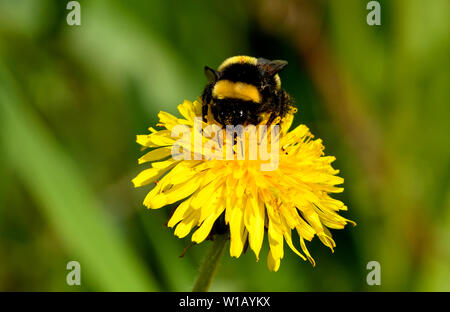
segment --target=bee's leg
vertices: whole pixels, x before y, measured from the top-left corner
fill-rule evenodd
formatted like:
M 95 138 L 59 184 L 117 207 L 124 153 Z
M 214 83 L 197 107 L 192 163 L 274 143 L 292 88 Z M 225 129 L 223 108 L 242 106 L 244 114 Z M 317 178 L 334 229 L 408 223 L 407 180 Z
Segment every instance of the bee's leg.
M 294 106 L 292 105 L 294 104 L 291 97 L 285 91 L 284 90 L 280 96 L 280 116 L 283 118 L 287 113 L 291 111 L 291 110 Z
M 205 123 L 206 121 L 206 120 L 208 113 L 208 108 L 212 100 L 212 89 L 214 85 L 213 83 L 209 83 L 205 88 L 202 95 L 202 118 Z
M 276 116 L 276 114 L 272 113 L 271 113 L 268 120 L 266 125 L 268 126 L 272 125 L 271 124 L 274 120 Z
M 206 119 L 208 112 L 208 105 L 204 103 L 203 102 L 202 109 L 202 118 L 203 122 L 204 122 L 208 121 Z

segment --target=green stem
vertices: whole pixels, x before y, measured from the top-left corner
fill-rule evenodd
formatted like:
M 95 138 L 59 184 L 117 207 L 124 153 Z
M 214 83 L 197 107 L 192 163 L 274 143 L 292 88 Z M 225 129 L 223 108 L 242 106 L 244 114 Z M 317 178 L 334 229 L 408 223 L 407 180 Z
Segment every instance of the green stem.
M 214 238 L 213 244 L 210 248 L 208 252 L 200 269 L 200 271 L 192 291 L 195 292 L 204 292 L 208 291 L 217 268 L 224 251 L 226 245 L 227 239 L 227 235 L 218 235 L 216 234 Z

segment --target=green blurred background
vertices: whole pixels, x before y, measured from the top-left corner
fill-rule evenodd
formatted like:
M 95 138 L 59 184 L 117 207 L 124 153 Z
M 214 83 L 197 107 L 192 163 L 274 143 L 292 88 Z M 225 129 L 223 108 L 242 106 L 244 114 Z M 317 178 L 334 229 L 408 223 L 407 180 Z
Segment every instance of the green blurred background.
M 357 227 L 332 232 L 338 247 L 333 254 L 315 238 L 308 246 L 317 263 L 314 269 L 287 248 L 279 273 L 268 272 L 266 264 L 267 238 L 258 263 L 251 251 L 235 260 L 226 253 L 212 287 L 217 291 L 450 291 L 450 228 L 449 70 L 449 22 L 450 2 L 446 0 L 401 0 L 381 1 L 381 26 L 367 26 L 367 0 L 325 1 L 206 1 L 175 1 L 101 0 L 81 1 L 81 26 L 67 26 L 67 0 L 0 0 L 0 291 L 156 291 L 186 291 L 191 290 L 199 265 L 211 242 L 192 247 L 183 258 L 178 257 L 190 240 L 175 238 L 172 230 L 164 226 L 172 207 L 149 211 L 141 204 L 148 188 L 133 189 L 130 180 L 146 166 L 138 166 L 137 160 L 141 153 L 135 141 L 135 134 L 143 134 L 157 121 L 156 116 L 161 109 L 176 114 L 176 106 L 185 99 L 195 100 L 205 85 L 203 66 L 217 67 L 226 57 L 242 54 L 289 61 L 289 66 L 281 75 L 283 86 L 295 99 L 299 109 L 294 122 L 307 124 L 316 136 L 323 139 L 327 154 L 337 156 L 335 164 L 345 179 L 345 193 L 337 195 L 350 207 L 343 215 L 357 222 Z M 81 263 L 81 286 L 67 286 L 66 281 L 66 263 L 75 259 Z M 381 264 L 381 286 L 368 286 L 366 264 L 373 259 Z

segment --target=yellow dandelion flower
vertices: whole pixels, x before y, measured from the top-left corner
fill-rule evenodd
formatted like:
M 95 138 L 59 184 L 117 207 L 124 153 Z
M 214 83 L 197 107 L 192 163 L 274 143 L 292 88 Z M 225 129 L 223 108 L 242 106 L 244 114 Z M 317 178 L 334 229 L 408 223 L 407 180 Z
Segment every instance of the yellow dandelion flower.
M 281 125 L 279 133 L 274 135 L 272 129 L 259 137 L 258 146 L 266 137 L 269 144 L 275 139 L 279 141 L 276 147 L 277 163 L 273 170 L 261 170 L 263 165 L 267 165 L 274 159 L 249 157 L 251 140 L 242 144 L 241 149 L 247 157 L 237 158 L 239 154 L 238 144 L 231 144 L 236 159 L 227 160 L 227 142 L 236 142 L 234 137 L 211 135 L 211 126 L 218 125 L 211 117 L 207 122 L 201 121 L 202 111 L 201 101 L 186 101 L 177 107 L 183 118 L 178 118 L 165 112 L 159 113 L 161 131 L 150 128 L 150 134 L 137 136 L 137 142 L 145 148 L 153 148 L 139 159 L 139 164 L 151 162 L 151 167 L 141 172 L 133 181 L 135 187 L 157 182 L 144 201 L 144 205 L 151 209 L 156 209 L 179 202 L 178 206 L 168 222 L 168 226 L 175 229 L 175 235 L 181 238 L 187 236 L 193 229 L 192 242 L 199 243 L 206 239 L 216 223 L 222 220 L 230 236 L 230 256 L 239 258 L 247 242 L 258 260 L 266 230 L 270 249 L 267 260 L 269 270 L 277 271 L 284 254 L 284 242 L 301 258 L 316 265 L 305 244 L 305 240 L 311 241 L 316 234 L 324 245 L 333 250 L 335 244 L 329 229 L 343 229 L 347 222 L 355 224 L 337 213 L 348 208 L 340 201 L 332 198 L 329 194 L 342 192 L 344 188 L 336 186 L 344 182 L 331 165 L 336 157 L 324 155 L 324 147 L 320 139 L 314 139 L 306 125 L 300 125 L 288 133 L 294 114 L 272 123 Z M 296 248 L 292 238 L 293 229 L 298 233 L 301 252 Z

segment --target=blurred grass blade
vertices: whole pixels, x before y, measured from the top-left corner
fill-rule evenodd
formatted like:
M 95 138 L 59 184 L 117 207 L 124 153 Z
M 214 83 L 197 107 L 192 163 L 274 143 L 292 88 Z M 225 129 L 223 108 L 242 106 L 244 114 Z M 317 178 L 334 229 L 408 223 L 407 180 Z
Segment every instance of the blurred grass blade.
M 85 275 L 91 289 L 105 291 L 151 291 L 157 290 L 155 283 L 142 264 L 127 245 L 122 237 L 115 231 L 94 195 L 87 185 L 74 162 L 61 147 L 32 111 L 25 104 L 19 96 L 14 82 L 9 75 L 0 64 L 0 136 L 6 158 L 35 199 L 43 213 L 55 229 L 66 248 L 68 255 L 75 256 L 81 265 L 82 281 Z M 65 286 L 65 264 L 61 269 L 61 284 Z
M 130 16 L 130 7 L 122 6 L 118 1 L 94 1 L 84 4 L 84 11 L 86 15 L 86 22 L 80 30 L 66 32 L 65 41 L 72 51 L 90 68 L 104 74 L 109 81 L 119 81 L 131 77 L 137 81 L 144 98 L 145 108 L 151 116 L 162 109 L 168 109 L 174 111 L 176 106 L 185 98 L 195 98 L 198 94 L 198 89 L 192 81 L 192 77 L 188 76 L 183 68 L 185 67 L 179 54 L 159 36 L 146 26 Z
M 161 231 L 162 225 L 167 222 L 167 218 L 161 214 L 152 213 L 152 215 L 147 217 L 141 216 L 147 236 L 151 243 L 151 245 L 155 251 L 155 256 L 158 260 L 160 273 L 164 276 L 169 288 L 168 291 L 190 291 L 195 280 L 195 277 L 197 273 L 197 268 L 189 261 L 188 257 L 180 257 L 183 250 L 182 240 L 180 240 L 173 235 L 173 230 L 165 228 L 165 231 Z M 146 215 L 155 211 L 145 211 Z

